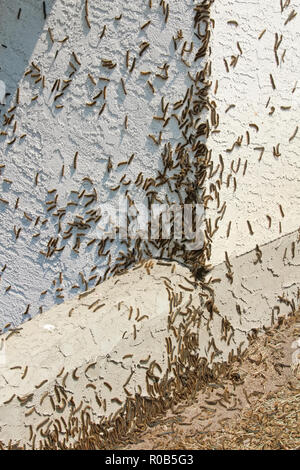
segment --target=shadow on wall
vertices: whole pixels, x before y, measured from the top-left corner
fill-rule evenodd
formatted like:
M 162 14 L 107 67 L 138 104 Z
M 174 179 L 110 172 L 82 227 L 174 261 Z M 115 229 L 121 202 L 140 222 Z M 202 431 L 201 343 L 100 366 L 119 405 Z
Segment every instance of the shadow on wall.
M 1 105 L 1 108 L 6 108 L 11 103 L 12 99 L 16 92 L 19 83 L 24 74 L 26 68 L 31 61 L 31 56 L 43 30 L 47 15 L 49 14 L 56 0 L 26 0 L 25 2 L 21 0 L 2 0 L 0 6 L 0 78 L 6 85 L 6 98 L 5 105 Z
M 185 262 L 196 274 L 205 261 L 202 249 L 186 249 L 186 232 L 180 241 L 171 236 L 135 237 L 122 240 L 106 235 L 103 241 L 96 233 L 104 204 L 109 216 L 117 212 L 119 197 L 136 204 L 145 202 L 146 208 L 152 204 L 201 204 L 202 190 L 205 181 L 208 153 L 206 144 L 209 127 L 207 123 L 209 85 L 205 85 L 206 41 L 204 46 L 199 35 L 194 38 L 193 18 L 181 13 L 194 2 L 174 2 L 171 23 L 165 23 L 162 8 L 152 10 L 153 31 L 142 35 L 140 25 L 150 17 L 147 7 L 140 9 L 142 3 L 96 2 L 91 10 L 92 27 L 87 35 L 86 21 L 81 17 L 85 2 L 46 1 L 46 24 L 42 0 L 30 0 L 26 2 L 3 0 L 0 22 L 0 80 L 5 81 L 8 94 L 1 117 L 18 117 L 17 134 L 14 127 L 17 120 L 3 130 L 11 132 L 1 140 L 0 174 L 3 167 L 0 212 L 0 269 L 6 268 L 1 282 L 0 317 L 3 324 L 13 321 L 14 325 L 82 291 L 94 287 L 111 275 L 124 271 L 141 259 L 160 258 Z M 76 71 L 76 79 L 59 100 L 54 95 L 49 102 L 46 97 L 58 75 L 70 78 Z M 151 54 L 142 56 L 136 47 L 136 35 L 132 33 L 132 13 L 135 9 L 138 16 L 135 20 L 139 37 L 156 40 Z M 47 68 L 47 78 L 44 92 L 39 100 L 35 101 L 43 85 L 38 73 L 30 65 L 32 61 Z M 97 77 L 99 73 L 109 81 L 109 99 L 103 115 L 105 79 L 94 85 L 89 76 Z M 113 71 L 107 71 L 100 61 L 109 51 L 118 65 Z M 69 34 L 70 40 L 53 66 L 53 58 L 58 42 L 62 43 Z M 132 74 L 124 61 L 124 52 L 130 48 L 130 67 L 138 61 Z M 74 71 L 69 62 L 73 47 L 80 62 Z M 122 22 L 116 21 L 111 4 L 115 8 L 124 8 Z M 104 20 L 110 34 L 103 38 L 100 49 L 99 38 Z M 126 221 L 134 226 L 137 211 L 130 206 L 131 212 Z M 140 72 L 151 68 L 151 83 L 156 92 L 147 83 L 148 74 L 141 77 Z M 166 70 L 162 65 L 167 58 L 170 70 L 167 83 L 164 77 Z M 13 109 L 20 86 L 20 106 L 15 114 Z M 47 30 L 53 19 L 54 45 Z M 100 97 L 95 106 L 86 106 L 94 95 Z M 187 18 L 185 35 L 181 32 L 182 18 Z M 191 40 L 195 47 L 187 48 L 184 37 Z M 126 94 L 120 81 L 123 74 L 126 79 Z M 30 67 L 33 72 L 24 80 L 24 74 Z M 182 51 L 185 47 L 186 61 L 182 63 Z M 194 61 L 199 49 L 203 53 Z M 125 113 L 129 121 L 127 129 Z

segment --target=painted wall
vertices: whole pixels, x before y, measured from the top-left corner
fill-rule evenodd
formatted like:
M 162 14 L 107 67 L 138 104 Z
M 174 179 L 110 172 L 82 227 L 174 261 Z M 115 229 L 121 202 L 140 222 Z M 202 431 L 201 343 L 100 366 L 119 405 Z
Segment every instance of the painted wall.
M 222 206 L 226 202 L 226 210 L 222 220 L 217 222 L 218 228 L 213 237 L 212 264 L 224 262 L 224 250 L 231 256 L 238 256 L 284 235 L 297 230 L 300 224 L 300 162 L 299 158 L 300 132 L 292 138 L 299 125 L 300 107 L 300 86 L 297 82 L 300 72 L 300 24 L 299 5 L 298 1 L 250 0 L 215 1 L 211 10 L 211 16 L 215 21 L 210 44 L 212 68 L 211 102 L 215 103 L 220 125 L 210 134 L 208 147 L 212 149 L 212 175 L 207 183 L 216 185 L 209 188 L 214 201 L 210 201 L 207 215 L 211 220 L 213 231 L 215 220 L 223 215 Z M 222 172 L 222 185 L 217 186 Z
M 1 1 L 0 29 L 2 46 L 0 50 L 0 79 L 6 83 L 7 90 L 6 105 L 1 107 L 2 120 L 0 143 L 1 183 L 0 190 L 0 266 L 2 270 L 0 288 L 0 327 L 11 321 L 15 325 L 25 319 L 99 282 L 120 256 L 120 250 L 126 251 L 126 246 L 113 241 L 101 247 L 93 243 L 95 223 L 99 216 L 99 207 L 104 205 L 111 215 L 118 206 L 119 196 L 127 194 L 136 201 L 143 200 L 147 191 L 147 178 L 154 178 L 162 167 L 161 154 L 166 143 L 174 147 L 178 144 L 180 136 L 172 104 L 183 99 L 192 82 L 187 76 L 188 71 L 193 75 L 199 68 L 199 62 L 192 62 L 197 50 L 194 37 L 193 0 L 177 0 L 168 6 L 157 1 L 88 1 L 87 6 L 84 1 L 57 0 L 45 2 L 46 14 L 44 18 L 43 1 L 27 1 Z M 156 189 L 157 197 L 163 201 L 170 188 L 165 184 Z M 180 54 L 184 41 L 194 42 L 193 52 Z M 176 51 L 172 37 L 180 31 Z M 129 165 L 120 164 L 135 154 Z M 160 144 L 156 144 L 149 134 L 158 140 L 161 131 Z M 164 115 L 165 121 L 152 118 Z
M 1 107 L 2 123 L 0 141 L 1 188 L 0 199 L 0 264 L 1 268 L 0 297 L 1 327 L 10 322 L 15 324 L 100 282 L 115 264 L 135 261 L 136 251 L 114 240 L 101 247 L 95 241 L 95 224 L 104 205 L 112 215 L 118 206 L 119 197 L 126 194 L 134 201 L 144 200 L 163 165 L 161 156 L 165 144 L 171 144 L 173 163 L 176 158 L 175 150 L 183 135 L 173 114 L 185 119 L 172 105 L 184 98 L 192 83 L 191 79 L 205 64 L 194 60 L 200 43 L 194 31 L 194 3 L 190 0 L 171 2 L 167 21 L 167 2 L 110 2 L 57 0 L 45 2 L 46 16 L 43 11 L 43 2 L 1 2 L 5 14 L 0 17 L 1 42 L 0 77 L 7 85 L 6 105 Z M 296 83 L 299 72 L 299 16 L 295 2 L 285 2 L 282 8 L 279 2 L 214 1 L 211 9 L 213 21 L 210 42 L 210 106 L 208 110 L 211 133 L 207 143 L 212 152 L 206 181 L 207 233 L 213 240 L 210 262 L 217 264 L 224 260 L 224 250 L 231 256 L 240 255 L 298 229 L 299 135 L 295 135 L 298 126 L 299 90 Z M 179 199 L 174 187 L 180 179 L 180 168 L 172 181 L 155 188 L 156 196 L 162 201 Z M 150 245 L 148 254 L 169 256 Z M 186 40 L 186 49 L 193 45 L 191 53 L 181 51 Z M 175 51 L 173 37 L 178 37 Z M 168 63 L 167 73 L 161 68 Z M 157 146 L 149 134 L 159 141 Z M 273 50 L 276 40 L 277 54 Z
M 201 67 L 193 61 L 199 45 L 195 47 L 193 1 L 171 3 L 168 23 L 158 2 L 129 4 L 88 2 L 88 17 L 85 2 L 45 2 L 47 18 L 43 18 L 43 3 L 28 2 L 17 18 L 20 6 L 7 1 L 7 17 L 0 19 L 3 38 L 0 78 L 6 82 L 9 94 L 1 113 L 8 125 L 3 126 L 1 140 L 1 222 L 0 230 L 2 271 L 0 288 L 1 325 L 11 322 L 15 325 L 37 312 L 88 288 L 92 289 L 26 324 L 2 337 L 0 386 L 4 391 L 0 411 L 4 441 L 19 435 L 23 444 L 33 445 L 28 434 L 28 422 L 39 432 L 53 423 L 48 413 L 69 413 L 69 407 L 55 407 L 58 377 L 70 397 L 91 405 L 94 419 L 117 409 L 130 393 L 144 392 L 157 399 L 161 391 L 157 383 L 149 388 L 144 371 L 144 362 L 153 359 L 177 378 L 176 386 L 182 383 L 181 367 L 183 358 L 190 360 L 189 345 L 195 353 L 191 362 L 197 372 L 201 368 L 193 359 L 207 357 L 210 363 L 240 353 L 250 337 L 275 322 L 278 316 L 296 309 L 300 298 L 298 214 L 297 201 L 299 136 L 297 132 L 299 107 L 297 46 L 299 19 L 292 1 L 282 4 L 237 1 L 213 4 L 210 58 L 206 68 L 211 80 L 209 103 L 203 100 L 212 131 L 208 140 L 209 156 L 204 202 L 207 209 L 206 233 L 214 242 L 206 247 L 215 266 L 207 283 L 188 280 L 191 271 L 181 265 L 148 262 L 93 289 L 105 276 L 108 268 L 134 254 L 113 239 L 108 247 L 92 244 L 99 205 L 107 204 L 111 216 L 118 204 L 118 196 L 127 192 L 135 201 L 145 195 L 146 189 L 133 182 L 143 174 L 143 185 L 151 177 L 157 181 L 158 169 L 162 168 L 161 154 L 164 143 L 170 143 L 172 150 L 182 142 L 176 118 L 171 119 L 175 102 L 187 96 L 194 111 L 190 79 Z M 155 186 L 156 194 L 162 201 L 183 196 L 171 186 L 181 178 L 172 166 L 174 179 L 169 179 L 169 185 Z M 191 317 L 198 333 L 182 346 Z M 194 43 L 191 58 L 181 53 L 184 40 Z M 169 64 L 167 81 L 154 74 L 165 74 L 157 65 Z M 158 135 L 162 129 L 161 144 L 156 146 L 148 134 Z M 141 55 L 139 45 L 148 40 L 150 46 Z M 62 246 L 66 248 L 49 256 L 41 254 Z M 102 58 L 112 60 L 112 68 L 103 67 Z M 183 195 L 188 196 L 187 180 L 183 178 Z M 178 36 L 179 47 L 174 51 L 174 30 Z M 148 255 L 163 253 L 152 246 Z M 170 347 L 170 329 L 174 334 L 174 347 Z M 162 96 L 170 106 L 161 110 Z M 191 112 L 192 128 L 198 128 Z M 152 118 L 164 114 L 164 121 Z M 229 255 L 224 264 L 224 250 Z M 122 165 L 133 154 L 129 164 Z M 135 56 L 135 69 L 130 71 Z M 150 19 L 151 23 L 140 29 Z

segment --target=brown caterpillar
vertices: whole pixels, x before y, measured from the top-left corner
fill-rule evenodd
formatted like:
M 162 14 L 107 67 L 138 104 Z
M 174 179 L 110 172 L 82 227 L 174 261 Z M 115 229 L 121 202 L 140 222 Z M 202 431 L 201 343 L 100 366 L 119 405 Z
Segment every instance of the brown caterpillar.
M 48 380 L 46 379 L 44 380 L 39 384 L 34 386 L 36 387 L 34 388 L 38 389 L 41 388 L 44 384 L 48 382 Z
M 281 156 L 281 154 L 279 150 L 279 148 L 280 144 L 277 144 L 277 145 L 273 147 L 273 154 L 276 158 L 277 157 Z
M 64 93 L 62 92 L 58 94 L 54 97 L 54 101 L 55 101 L 60 98 L 60 97 L 64 95 Z
M 237 107 L 236 106 L 235 104 L 234 104 L 232 104 L 229 106 L 228 107 L 225 111 L 226 114 L 230 109 Z
M 270 75 L 270 79 L 273 90 L 276 90 L 276 87 L 274 79 L 271 73 Z
M 132 73 L 135 67 L 136 62 L 136 58 L 134 58 L 130 69 L 129 72 Z
M 112 398 L 111 401 L 112 403 L 116 403 L 120 405 L 122 405 L 123 402 L 118 398 L 116 397 Z
M 106 25 L 104 25 L 104 26 L 101 33 L 99 37 L 100 37 L 101 40 L 105 34 L 106 30 Z
M 289 142 L 291 142 L 296 136 L 298 132 L 298 126 L 297 126 L 294 132 L 290 138 L 289 137 Z
M 14 399 L 16 395 L 14 393 L 9 400 L 8 398 L 8 400 L 3 402 L 4 405 L 8 404 Z
M 95 312 L 104 306 L 105 306 L 105 303 L 102 304 L 96 307 L 93 311 L 94 312 Z
M 101 116 L 105 109 L 106 105 L 106 103 L 104 103 L 100 110 L 98 114 L 98 116 Z
M 165 23 L 167 23 L 169 15 L 169 4 L 167 4 L 165 18 Z
M 22 380 L 26 377 L 28 369 L 28 366 L 26 366 L 23 374 L 21 377 Z
M 230 24 L 231 26 L 231 24 L 235 26 L 238 26 L 238 22 L 235 20 L 231 20 L 227 21 L 227 24 Z
M 242 56 L 243 52 L 242 50 L 239 42 L 237 42 L 237 46 L 239 51 Z
M 285 25 L 286 25 L 291 21 L 294 19 L 297 14 L 297 13 L 294 9 L 289 15 L 284 24 Z
M 125 86 L 124 80 L 125 79 L 121 78 L 121 82 L 124 94 L 127 95 L 127 92 Z
M 254 128 L 257 132 L 259 131 L 259 127 L 254 123 L 250 123 L 249 126 L 250 127 Z
M 96 86 L 96 82 L 93 76 L 89 73 L 88 72 L 88 77 L 94 86 Z
M 78 152 L 76 152 L 73 160 L 73 167 L 75 171 L 77 168 L 77 164 Z
M 126 381 L 123 386 L 124 387 L 126 387 L 130 381 L 134 373 L 134 371 L 132 370 Z
M 250 234 L 253 235 L 254 234 L 253 230 L 249 221 L 247 219 L 247 223 Z
M 265 149 L 264 147 L 255 147 L 254 150 L 258 150 L 262 153 L 260 153 L 260 157 L 259 157 L 258 161 L 261 161 L 262 157 L 264 153 Z
M 127 354 L 123 356 L 122 359 L 124 360 L 128 358 L 132 358 L 133 356 L 133 354 Z
M 85 18 L 88 28 L 90 29 L 91 27 L 88 16 L 88 0 L 85 0 Z
M 93 101 L 94 100 L 98 99 L 102 94 L 104 92 L 101 90 L 98 94 L 93 97 Z
M 97 387 L 93 384 L 92 383 L 88 383 L 86 386 L 86 388 L 93 388 L 95 391 Z
M 31 415 L 32 414 L 34 413 L 32 412 L 36 412 L 36 410 L 34 406 L 30 409 L 30 411 L 25 413 L 25 417 L 27 417 Z
M 280 203 L 279 206 L 279 207 L 281 215 L 284 219 L 285 215 L 282 207 Z
M 149 24 L 150 26 L 151 20 L 148 21 L 139 28 L 142 30 L 148 26 Z
M 22 397 L 18 396 L 17 397 L 17 398 L 21 404 L 21 405 L 25 405 L 27 402 L 31 400 L 34 394 L 32 393 L 27 395 L 26 395 Z
M 81 65 L 81 63 L 78 58 L 74 51 L 73 50 L 72 54 L 74 58 L 74 59 L 79 66 Z
M 111 391 L 112 391 L 112 386 L 107 382 L 103 382 L 104 385 Z
M 43 2 L 43 14 L 45 21 L 47 17 L 46 7 L 46 4 L 44 0 Z
M 227 73 L 229 73 L 229 67 L 227 62 L 225 58 L 223 58 L 223 59 Z

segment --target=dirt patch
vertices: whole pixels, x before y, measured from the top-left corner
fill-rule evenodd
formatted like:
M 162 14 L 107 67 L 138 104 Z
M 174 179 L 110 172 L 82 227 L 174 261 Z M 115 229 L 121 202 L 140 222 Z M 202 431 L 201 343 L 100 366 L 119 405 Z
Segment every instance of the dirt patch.
M 125 447 L 117 447 L 128 450 L 141 449 L 300 449 L 300 375 L 299 354 L 293 347 L 300 336 L 300 312 L 280 322 L 273 327 L 265 330 L 265 334 L 253 340 L 241 359 L 224 367 L 224 373 L 214 383 L 210 383 L 198 393 L 192 404 L 187 400 L 181 403 L 163 417 L 156 420 L 143 432 L 137 436 L 136 442 Z

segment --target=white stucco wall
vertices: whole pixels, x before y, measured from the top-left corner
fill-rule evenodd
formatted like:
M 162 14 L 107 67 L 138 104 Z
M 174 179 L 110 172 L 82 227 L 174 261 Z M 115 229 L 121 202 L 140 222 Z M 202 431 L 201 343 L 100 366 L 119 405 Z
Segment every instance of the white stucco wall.
M 43 18 L 42 2 L 3 2 L 7 15 L 0 18 L 1 56 L 0 80 L 5 81 L 8 93 L 1 117 L 14 115 L 12 122 L 1 128 L 0 259 L 0 328 L 9 323 L 2 336 L 0 356 L 2 399 L 0 406 L 1 441 L 16 440 L 33 447 L 31 426 L 40 434 L 61 412 L 70 413 L 65 401 L 70 397 L 91 407 L 93 420 L 118 410 L 128 394 L 121 386 L 130 371 L 135 373 L 129 392 L 159 397 L 146 385 L 142 359 L 149 353 L 161 367 L 161 373 L 170 368 L 181 384 L 180 356 L 189 358 L 189 346 L 181 343 L 192 317 L 197 333 L 193 351 L 199 359 L 207 358 L 210 364 L 240 354 L 250 337 L 273 323 L 279 315 L 295 311 L 299 303 L 300 282 L 299 273 L 300 240 L 298 231 L 299 135 L 291 139 L 298 125 L 299 93 L 296 83 L 299 72 L 299 15 L 283 25 L 297 5 L 288 1 L 282 13 L 274 2 L 215 1 L 212 8 L 212 32 L 207 70 L 211 84 L 209 102 L 211 108 L 216 108 L 218 125 L 214 126 L 212 112 L 207 114 L 212 132 L 208 140 L 211 156 L 206 183 L 206 232 L 213 240 L 206 247 L 214 267 L 204 282 L 194 282 L 187 267 L 161 262 L 136 266 L 123 275 L 108 280 L 100 286 L 93 288 L 126 251 L 125 245 L 113 240 L 103 250 L 107 254 L 99 257 L 97 244 L 87 245 L 95 236 L 94 226 L 74 228 L 72 238 L 61 239 L 76 215 L 86 219 L 99 216 L 88 211 L 106 206 L 112 216 L 122 194 L 127 193 L 137 202 L 146 194 L 134 182 L 141 172 L 145 178 L 155 178 L 162 169 L 161 152 L 168 141 L 174 150 L 182 138 L 174 117 L 164 126 L 152 116 L 161 116 L 161 98 L 170 103 L 164 118 L 172 115 L 174 103 L 184 97 L 192 82 L 186 74 L 199 72 L 203 63 L 193 61 L 198 48 L 194 34 L 194 1 L 172 1 L 168 22 L 164 22 L 160 1 L 144 2 L 88 2 L 90 29 L 85 18 L 85 2 L 46 1 L 47 19 Z M 43 255 L 50 239 L 58 237 L 57 247 L 65 246 L 64 250 L 48 258 Z M 61 303 L 73 296 L 70 300 L 12 331 L 12 327 L 56 303 Z M 184 55 L 191 67 L 180 60 L 184 40 L 194 42 L 193 53 Z M 63 410 L 52 401 L 57 387 L 66 393 Z M 176 194 L 164 185 L 154 188 L 163 202 L 166 192 L 173 202 Z M 51 92 L 54 82 L 73 79 L 60 97 L 60 91 Z M 278 50 L 279 66 L 275 61 L 273 46 L 276 33 L 283 36 Z M 169 64 L 167 81 L 154 75 L 165 62 Z M 111 60 L 118 65 L 109 71 L 100 64 L 103 58 Z M 130 50 L 129 67 L 136 56 L 136 67 L 131 73 L 126 66 L 126 50 Z M 172 36 L 180 30 L 183 37 L 176 52 Z M 97 200 L 86 206 L 91 199 L 77 196 L 83 191 L 97 195 Z M 155 146 L 147 134 L 158 135 L 162 128 L 161 144 Z M 145 40 L 151 46 L 139 57 L 139 46 Z M 174 332 L 174 347 L 169 351 L 168 334 Z M 96 393 L 109 404 L 99 409 Z M 73 251 L 77 234 L 82 241 L 77 253 Z M 235 68 L 230 65 L 231 56 L 240 54 Z M 228 152 L 237 138 L 242 136 L 241 145 Z M 106 97 L 94 98 L 107 84 Z M 81 379 L 75 386 L 73 373 L 78 370 Z M 126 330 L 136 309 L 133 329 Z M 129 165 L 117 165 L 135 154 Z M 256 147 L 266 147 L 261 160 Z M 59 228 L 59 210 L 66 210 Z M 40 70 L 45 79 L 34 84 Z M 49 202 L 54 199 L 56 207 L 48 212 Z M 110 82 L 99 81 L 99 76 L 110 77 Z M 113 384 L 109 394 L 104 379 Z M 111 173 L 106 172 L 109 158 L 112 164 Z M 153 83 L 155 94 L 147 84 L 147 78 Z M 102 115 L 97 115 L 105 101 L 106 107 Z M 278 143 L 280 156 L 272 155 Z M 271 86 L 270 73 L 274 78 L 276 89 Z M 120 80 L 122 76 L 127 90 L 125 94 Z M 149 70 L 152 74 L 142 76 L 140 72 Z M 228 61 L 229 73 L 225 68 L 224 58 Z M 172 357 L 177 345 L 179 356 Z M 74 298 L 75 293 L 91 290 Z M 181 323 L 173 329 L 175 318 Z M 123 125 L 128 114 L 128 129 Z M 105 36 L 99 38 L 105 24 Z M 151 24 L 140 30 L 149 19 Z M 73 160 L 77 151 L 76 169 Z M 139 402 L 138 411 L 145 411 Z
M 207 181 L 208 187 L 212 182 L 216 185 L 220 175 L 221 166 L 217 169 L 222 154 L 224 164 L 222 184 L 218 190 L 220 201 L 218 211 L 226 201 L 226 212 L 213 238 L 212 259 L 213 264 L 224 261 L 224 251 L 233 256 L 238 256 L 255 248 L 256 244 L 262 245 L 293 231 L 297 230 L 300 224 L 300 194 L 299 190 L 300 174 L 299 152 L 300 148 L 300 131 L 293 140 L 289 141 L 300 122 L 300 82 L 298 83 L 300 72 L 300 25 L 299 2 L 291 0 L 282 13 L 279 0 L 229 0 L 225 2 L 215 1 L 211 9 L 211 16 L 215 21 L 215 26 L 212 31 L 211 45 L 212 83 L 210 99 L 215 102 L 219 120 L 218 133 L 210 133 L 208 147 L 212 149 L 213 172 L 218 171 Z M 217 202 L 210 202 L 207 217 L 211 218 L 213 230 L 215 220 L 222 214 L 216 212 Z M 274 50 L 276 32 L 281 42 L 278 51 L 279 66 L 277 65 Z M 235 146 L 232 152 L 226 152 L 240 136 L 244 137 L 241 146 Z M 277 157 L 273 155 L 273 149 L 278 143 L 281 156 Z M 238 58 L 236 66 L 230 66 L 233 55 Z M 289 16 L 294 11 L 298 15 L 285 24 Z M 255 235 L 250 235 L 247 220 L 248 219 Z M 256 147 L 264 147 L 265 151 L 259 162 L 261 151 Z M 273 77 L 276 89 L 272 87 L 270 73 Z M 235 171 L 241 159 L 237 174 L 231 168 L 232 162 Z M 270 229 L 267 214 L 273 219 Z M 259 127 L 258 131 L 249 125 L 254 123 Z M 228 175 L 232 175 L 228 188 L 227 183 Z M 227 238 L 227 231 L 231 221 L 230 233 Z M 224 58 L 228 64 L 229 71 L 227 73 Z M 246 160 L 247 166 L 245 176 L 243 173 Z M 250 137 L 250 143 L 247 142 L 247 130 Z M 236 190 L 234 190 L 234 178 L 236 178 Z M 213 186 L 211 194 L 215 199 Z M 232 104 L 236 106 L 226 111 Z M 270 115 L 273 106 L 275 112 Z M 282 205 L 282 214 L 278 205 Z M 232 20 L 238 22 L 227 24 Z M 284 110 L 280 107 L 291 107 Z M 263 36 L 258 38 L 265 29 Z
M 97 257 L 97 244 L 87 247 L 87 243 L 93 239 L 93 221 L 89 230 L 76 230 L 88 234 L 81 239 L 79 254 L 71 250 L 77 240 L 74 231 L 72 238 L 64 241 L 61 237 L 78 214 L 88 220 L 87 211 L 106 204 L 111 213 L 117 207 L 118 197 L 126 192 L 137 202 L 145 192 L 133 184 L 141 171 L 144 178 L 156 177 L 164 144 L 169 142 L 176 147 L 180 133 L 175 119 L 171 118 L 167 126 L 162 128 L 162 122 L 153 119 L 153 115 L 162 116 L 161 100 L 164 96 L 164 106 L 170 103 L 165 118 L 174 113 L 172 104 L 183 98 L 191 82 L 187 77 L 187 69 L 193 74 L 200 64 L 192 62 L 189 69 L 181 60 L 182 41 L 193 42 L 193 0 L 175 0 L 169 6 L 168 22 L 158 1 L 153 1 L 152 8 L 144 1 L 131 2 L 115 1 L 88 1 L 89 30 L 85 17 L 85 1 L 58 0 L 46 2 L 47 19 L 44 20 L 42 2 L 31 1 L 25 2 L 2 1 L 0 22 L 1 42 L 7 47 L 0 50 L 0 79 L 6 83 L 8 94 L 1 115 L 15 116 L 10 125 L 0 128 L 9 134 L 0 136 L 0 164 L 6 166 L 1 169 L 1 186 L 0 197 L 8 203 L 0 202 L 0 270 L 7 266 L 1 276 L 0 293 L 0 327 L 11 321 L 15 325 L 22 321 L 24 312 L 33 315 L 67 299 L 88 287 L 92 287 L 107 270 L 108 265 L 113 266 L 121 248 L 125 252 L 126 247 L 113 242 L 106 256 Z M 47 245 L 51 237 L 58 238 L 57 249 L 65 245 L 65 250 L 46 259 L 40 252 L 47 252 Z M 92 199 L 78 196 L 84 188 L 89 195 L 96 191 L 98 200 L 85 208 L 85 204 Z M 59 209 L 66 209 L 66 214 L 61 221 L 61 231 L 58 236 L 59 218 L 51 215 Z M 175 52 L 172 38 L 181 29 L 184 36 Z M 101 59 L 109 59 L 118 65 L 113 69 L 103 68 Z M 154 75 L 165 73 L 159 68 L 168 63 L 168 81 Z M 161 146 L 155 145 L 148 135 L 158 136 L 162 129 Z M 134 153 L 131 165 L 118 167 L 118 163 L 128 159 Z M 140 43 L 149 42 L 150 46 L 140 57 Z M 92 99 L 106 86 L 106 98 Z M 161 199 L 168 188 L 164 185 L 156 189 Z M 61 80 L 59 91 L 50 92 L 56 80 Z M 49 203 L 57 196 L 56 207 L 48 213 Z M 40 77 L 32 62 L 38 67 L 45 79 L 35 83 Z M 70 76 L 73 71 L 70 84 L 56 100 Z M 113 166 L 111 173 L 106 173 L 109 157 Z M 155 90 L 154 95 L 146 81 L 151 80 Z M 126 51 L 129 51 L 129 69 L 126 68 Z M 107 106 L 100 117 L 99 112 L 105 101 Z M 125 95 L 120 81 L 122 77 L 127 91 Z M 74 167 L 74 155 L 78 152 L 76 171 Z M 137 62 L 133 71 L 129 71 L 135 58 Z M 150 75 L 142 76 L 140 71 L 151 71 Z M 16 104 L 18 88 L 19 94 L 17 108 L 9 112 Z M 109 77 L 110 82 L 100 81 L 100 77 Z M 77 64 L 72 52 L 76 54 L 81 65 Z M 152 24 L 140 29 L 149 19 Z M 120 184 L 120 189 L 115 192 L 110 190 Z M 98 101 L 92 108 L 85 104 Z M 53 44 L 47 28 L 52 30 Z M 123 125 L 127 114 L 128 128 Z M 17 241 L 14 234 L 21 228 Z M 105 24 L 105 35 L 99 39 Z M 189 61 L 189 54 L 185 52 L 184 58 Z M 32 70 L 31 74 L 24 76 L 27 70 Z M 87 283 L 82 282 L 80 271 Z M 16 19 L 21 6 L 20 19 Z M 119 183 L 125 172 L 127 177 Z M 94 184 L 84 179 L 89 177 Z M 67 205 L 74 202 L 79 206 Z M 89 77 L 90 73 L 96 84 Z
M 144 180 L 157 177 L 157 169 L 162 169 L 161 154 L 164 144 L 170 142 L 174 150 L 181 135 L 173 116 L 165 127 L 152 116 L 162 116 L 161 97 L 169 104 L 165 117 L 172 116 L 174 103 L 183 98 L 192 83 L 186 73 L 195 74 L 204 65 L 193 61 L 199 44 L 194 34 L 194 2 L 190 0 L 171 2 L 167 24 L 159 1 L 145 2 L 88 2 L 89 28 L 85 19 L 85 1 L 46 0 L 47 19 L 43 18 L 43 2 L 9 2 L 1 2 L 6 15 L 1 15 L 0 79 L 7 84 L 6 106 L 1 106 L 1 116 L 15 116 L 10 125 L 1 125 L 0 148 L 1 181 L 0 204 L 0 272 L 0 328 L 10 322 L 14 325 L 31 316 L 94 286 L 120 256 L 120 249 L 126 253 L 126 246 L 113 241 L 102 250 L 107 255 L 99 257 L 97 243 L 86 246 L 94 237 L 93 220 L 89 230 L 75 229 L 71 239 L 60 238 L 77 215 L 89 219 L 87 212 L 105 206 L 112 213 L 127 190 L 132 200 L 139 201 L 146 193 L 133 183 L 142 171 Z M 289 142 L 299 123 L 299 87 L 295 86 L 299 73 L 299 14 L 288 23 L 283 24 L 298 5 L 294 0 L 281 13 L 280 2 L 254 0 L 250 2 L 216 0 L 211 7 L 213 26 L 210 41 L 211 84 L 210 101 L 220 118 L 217 128 L 210 124 L 212 132 L 208 140 L 212 165 L 208 170 L 206 195 L 219 196 L 219 203 L 207 200 L 207 220 L 211 219 L 212 232 L 217 222 L 218 231 L 214 232 L 210 263 L 217 264 L 224 260 L 224 250 L 233 258 L 297 229 L 299 225 L 299 169 L 298 154 L 300 133 Z M 48 259 L 39 252 L 46 252 L 50 237 L 58 238 L 57 247 L 66 247 Z M 193 52 L 184 54 L 188 67 L 180 60 L 183 41 L 194 42 Z M 273 49 L 276 31 L 282 40 L 278 49 L 279 66 L 277 66 Z M 169 64 L 167 81 L 156 76 L 165 62 Z M 76 242 L 76 232 L 85 232 L 78 253 L 72 250 Z M 91 199 L 77 196 L 83 192 L 97 194 L 97 201 L 84 208 Z M 169 190 L 167 184 L 155 188 L 161 201 Z M 101 59 L 111 59 L 117 66 L 110 70 L 101 65 Z M 172 37 L 180 30 L 183 37 L 175 51 Z M 162 129 L 161 144 L 157 147 L 147 135 L 158 135 Z M 66 211 L 59 235 L 58 209 Z M 140 43 L 149 42 L 151 46 L 139 57 Z M 242 145 L 227 153 L 239 136 L 243 136 Z M 39 81 L 38 70 L 31 66 L 32 61 L 39 68 L 46 81 Z M 220 177 L 220 153 L 225 163 L 221 182 Z M 60 91 L 51 92 L 54 83 L 60 79 Z M 134 153 L 134 157 L 129 166 L 117 164 L 128 159 Z M 57 195 L 56 206 L 48 213 L 49 204 Z M 60 97 L 63 80 L 71 81 Z M 278 143 L 281 156 L 273 156 L 273 149 Z M 236 67 L 229 65 L 233 56 L 239 57 Z M 106 95 L 92 100 L 106 86 Z M 258 146 L 266 148 L 260 162 Z M 107 169 L 109 157 L 113 166 L 109 175 Z M 155 91 L 154 95 L 146 80 L 152 81 Z M 128 69 L 126 65 L 126 51 L 130 51 Z M 125 95 L 120 81 L 122 77 L 127 91 Z M 129 71 L 135 57 L 137 62 L 133 71 Z M 276 89 L 272 88 L 270 73 L 274 78 Z M 100 77 L 110 77 L 110 82 L 100 81 Z M 247 220 L 255 233 L 250 236 Z M 98 115 L 105 100 L 106 106 L 102 114 Z M 151 71 L 150 75 L 141 75 L 140 71 Z M 224 57 L 228 62 L 229 72 L 225 68 Z M 267 214 L 273 219 L 270 229 Z M 98 101 L 92 108 L 85 104 Z M 73 162 L 78 151 L 76 170 Z M 24 72 L 31 69 L 32 73 L 24 77 Z M 140 29 L 150 19 L 152 24 Z M 127 130 L 123 124 L 128 115 Z M 87 74 L 95 78 L 95 86 Z M 236 106 L 226 112 L 231 103 Z M 227 177 L 232 175 L 227 189 Z M 105 35 L 100 39 L 105 24 Z M 221 211 L 226 202 L 226 213 Z M 53 44 L 48 29 L 52 31 Z M 118 191 L 110 190 L 120 185 Z M 77 64 L 73 52 L 81 64 Z M 247 130 L 250 141 L 247 146 Z M 21 229 L 18 239 L 15 234 Z

